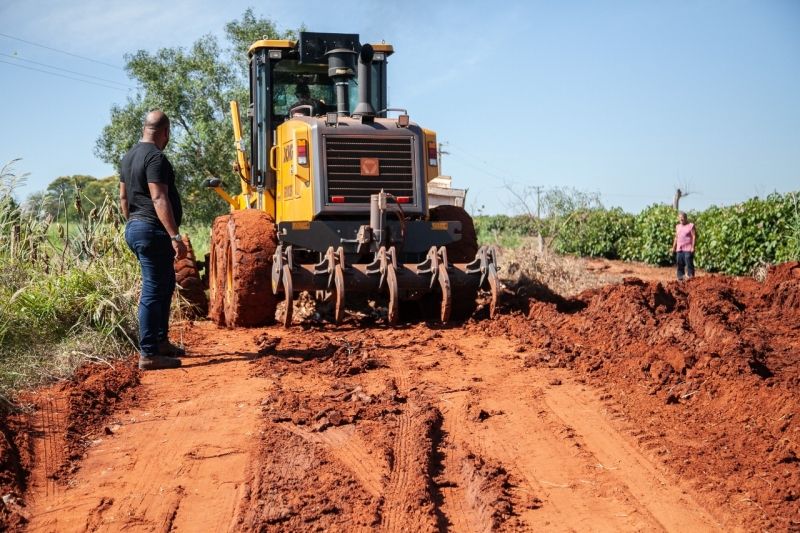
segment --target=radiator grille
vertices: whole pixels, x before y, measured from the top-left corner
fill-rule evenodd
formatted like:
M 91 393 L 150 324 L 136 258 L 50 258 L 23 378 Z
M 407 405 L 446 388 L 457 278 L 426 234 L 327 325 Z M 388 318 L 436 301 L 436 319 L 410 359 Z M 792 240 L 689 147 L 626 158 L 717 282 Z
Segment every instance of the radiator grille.
M 331 202 L 331 197 L 337 196 L 345 198 L 342 203 L 355 204 L 369 204 L 370 195 L 378 193 L 381 189 L 396 196 L 410 197 L 410 203 L 414 203 L 412 141 L 411 137 L 397 138 L 327 136 L 325 146 L 328 192 L 327 202 Z M 361 158 L 373 158 L 379 160 L 380 175 L 376 176 L 361 176 Z

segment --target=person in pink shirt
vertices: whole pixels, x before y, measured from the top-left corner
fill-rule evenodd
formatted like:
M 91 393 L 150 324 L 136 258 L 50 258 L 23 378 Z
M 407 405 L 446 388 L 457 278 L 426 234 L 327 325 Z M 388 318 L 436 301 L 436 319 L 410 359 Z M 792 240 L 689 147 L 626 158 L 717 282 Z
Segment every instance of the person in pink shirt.
M 694 255 L 696 240 L 696 230 L 694 224 L 689 222 L 685 212 L 679 212 L 679 221 L 675 228 L 675 235 L 672 247 L 672 252 L 676 253 L 677 273 L 677 279 L 681 280 L 685 278 L 690 279 L 694 277 Z

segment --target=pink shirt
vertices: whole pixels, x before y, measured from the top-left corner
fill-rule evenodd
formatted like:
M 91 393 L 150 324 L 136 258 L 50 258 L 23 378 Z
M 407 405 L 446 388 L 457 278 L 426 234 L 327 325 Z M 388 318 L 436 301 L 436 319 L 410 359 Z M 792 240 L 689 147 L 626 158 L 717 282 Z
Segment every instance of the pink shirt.
M 681 224 L 677 224 L 675 229 L 676 233 L 677 247 L 677 251 L 682 252 L 694 252 L 694 248 L 692 236 L 692 232 L 694 231 L 694 223 Z

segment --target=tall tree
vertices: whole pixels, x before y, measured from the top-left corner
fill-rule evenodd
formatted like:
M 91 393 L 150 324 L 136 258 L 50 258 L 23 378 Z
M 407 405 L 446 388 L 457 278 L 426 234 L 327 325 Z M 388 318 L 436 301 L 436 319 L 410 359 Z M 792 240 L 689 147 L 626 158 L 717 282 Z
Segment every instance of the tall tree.
M 237 183 L 232 164 L 234 158 L 229 101 L 235 99 L 242 102 L 247 99 L 246 50 L 254 40 L 294 38 L 297 32 L 291 30 L 280 32 L 272 20 L 257 16 L 248 8 L 239 19 L 229 22 L 225 28 L 228 46 L 223 49 L 213 35 L 202 36 L 189 48 L 163 48 L 153 53 L 142 50 L 125 56 L 128 75 L 139 83 L 139 89 L 125 104 L 112 106 L 110 123 L 104 128 L 96 144 L 95 153 L 103 160 L 116 166 L 126 151 L 140 138 L 143 119 L 148 109 L 159 108 L 168 114 L 172 122 L 171 139 L 166 151 L 175 168 L 179 187 L 186 206 L 187 220 L 207 222 L 225 209 L 220 200 L 201 186 L 207 177 L 218 177 L 229 183 Z
M 60 176 L 53 180 L 42 194 L 31 195 L 25 203 L 25 209 L 39 217 L 49 216 L 54 220 L 63 220 L 66 215 L 73 221 L 78 216 L 77 207 L 77 199 L 80 194 L 80 206 L 86 215 L 94 208 L 99 207 L 106 201 L 116 202 L 118 197 L 118 177 L 112 176 L 99 179 L 92 176 L 84 175 Z

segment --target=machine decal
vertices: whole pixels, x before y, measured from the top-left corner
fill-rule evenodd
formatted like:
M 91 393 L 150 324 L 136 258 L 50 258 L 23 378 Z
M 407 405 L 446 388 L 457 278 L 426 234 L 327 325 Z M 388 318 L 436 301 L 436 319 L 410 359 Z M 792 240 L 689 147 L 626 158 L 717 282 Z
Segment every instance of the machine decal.
M 291 226 L 293 230 L 309 230 L 311 225 L 310 222 L 293 222 Z
M 283 151 L 284 155 L 283 162 L 287 162 L 293 159 L 293 145 L 294 144 L 290 143 L 285 146 Z
M 378 158 L 360 158 L 360 176 L 380 176 L 380 167 Z
M 292 198 L 293 194 L 293 187 L 290 183 L 290 185 L 284 187 L 284 198 L 287 199 Z
M 432 230 L 443 231 L 441 230 L 447 231 L 448 229 L 448 222 L 432 222 L 431 224 L 431 228 Z

